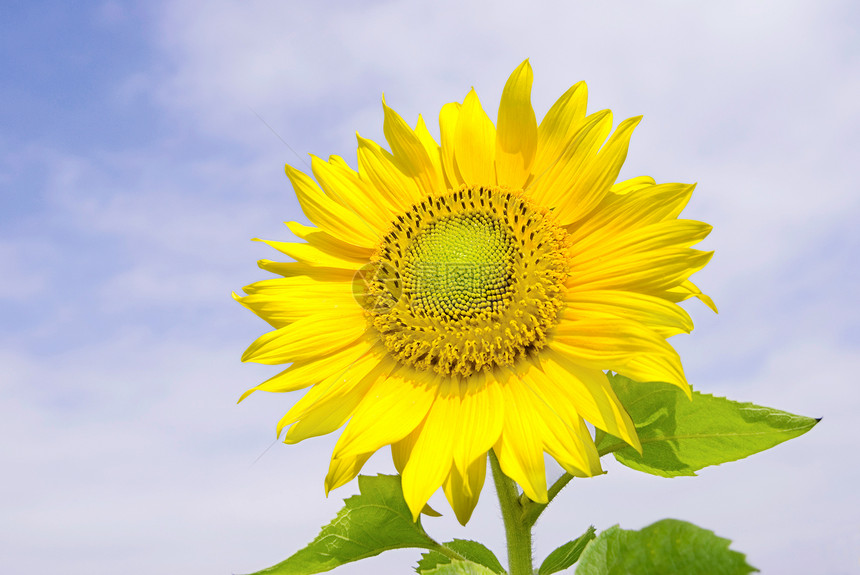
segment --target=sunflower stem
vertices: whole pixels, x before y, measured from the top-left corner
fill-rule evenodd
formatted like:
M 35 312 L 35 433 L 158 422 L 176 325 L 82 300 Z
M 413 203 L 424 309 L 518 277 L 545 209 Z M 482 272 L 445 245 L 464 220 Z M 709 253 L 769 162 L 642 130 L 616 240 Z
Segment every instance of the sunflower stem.
M 528 500 L 524 495 L 521 499 L 522 510 L 522 520 L 524 524 L 530 528 L 534 526 L 540 516 L 546 508 L 568 483 L 575 477 L 567 472 L 557 479 L 548 491 L 548 502 L 545 504 Z
M 523 506 L 520 502 L 518 491 L 515 482 L 503 473 L 494 451 L 490 450 L 489 455 L 493 477 L 499 501 L 505 528 L 508 554 L 509 575 L 533 575 L 531 524 L 525 523 L 523 515 Z

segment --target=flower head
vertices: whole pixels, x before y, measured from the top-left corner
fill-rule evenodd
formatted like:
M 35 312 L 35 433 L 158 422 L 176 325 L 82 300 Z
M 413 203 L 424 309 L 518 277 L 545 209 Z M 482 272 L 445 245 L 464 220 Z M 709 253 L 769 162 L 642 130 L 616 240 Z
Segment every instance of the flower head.
M 487 450 L 494 449 L 503 471 L 535 502 L 548 500 L 543 454 L 548 453 L 569 473 L 580 477 L 603 473 L 586 421 L 641 450 L 633 423 L 609 385 L 604 369 L 638 380 L 667 382 L 689 390 L 679 358 L 665 338 L 693 329 L 691 318 L 677 303 L 694 295 L 713 308 L 713 304 L 688 278 L 707 264 L 712 254 L 690 248 L 712 229 L 705 223 L 677 219 L 695 186 L 640 177 L 616 183 L 638 117 L 621 122 L 613 133 L 609 110 L 586 115 L 586 86 L 576 83 L 555 103 L 538 126 L 530 101 L 532 70 L 527 60 L 514 71 L 503 90 L 496 127 L 483 111 L 474 90 L 462 102 L 444 105 L 439 118 L 441 143 L 437 143 L 420 117 L 414 130 L 383 101 L 385 136 L 391 151 L 358 136 L 358 172 L 338 157 L 312 159 L 313 178 L 287 165 L 286 171 L 311 226 L 287 223 L 300 242 L 264 241 L 295 262 L 259 261 L 260 268 L 282 276 L 251 284 L 238 300 L 275 328 L 253 342 L 242 360 L 291 366 L 252 390 L 283 392 L 310 388 L 277 425 L 288 444 L 334 431 L 346 425 L 337 443 L 325 483 L 327 491 L 351 481 L 374 452 L 390 444 L 406 498 L 415 518 L 440 485 L 462 524 L 470 518 L 485 479 Z

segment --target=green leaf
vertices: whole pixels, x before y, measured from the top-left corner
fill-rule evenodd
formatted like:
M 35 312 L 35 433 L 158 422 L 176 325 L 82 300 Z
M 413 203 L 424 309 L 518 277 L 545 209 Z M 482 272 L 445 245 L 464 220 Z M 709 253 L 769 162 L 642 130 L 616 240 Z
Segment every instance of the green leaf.
M 313 542 L 284 561 L 251 575 L 308 575 L 324 572 L 346 563 L 377 555 L 387 550 L 412 547 L 430 549 L 439 549 L 440 545 L 427 535 L 419 522 L 414 522 L 403 497 L 399 476 L 379 475 L 375 477 L 362 476 L 358 478 L 360 493 L 345 500 L 345 506 L 331 523 L 324 527 Z
M 577 565 L 576 575 L 665 575 L 669 574 L 688 575 L 745 575 L 758 570 L 748 565 L 743 554 L 729 549 L 730 540 L 719 537 L 710 531 L 681 520 L 665 519 L 638 531 L 621 529 L 616 525 L 604 531 L 586 547 Z
M 491 569 L 495 574 L 504 574 L 505 570 L 493 552 L 482 544 L 478 542 L 469 540 L 456 539 L 442 546 L 459 555 L 463 558 Z M 450 557 L 438 551 L 431 551 L 422 555 L 422 559 L 418 563 L 416 570 L 419 574 L 427 572 L 437 567 L 455 561 Z
M 664 383 L 639 383 L 618 375 L 609 375 L 613 388 L 628 411 L 637 429 L 643 449 L 642 455 L 619 439 L 605 433 L 597 445 L 601 453 L 613 452 L 617 460 L 624 465 L 643 472 L 666 477 L 690 475 L 707 466 L 738 460 L 803 434 L 814 426 L 818 420 L 748 403 L 740 403 L 723 398 L 694 392 L 692 401 L 677 387 Z
M 590 541 L 595 540 L 595 528 L 591 525 L 586 532 L 580 537 L 561 546 L 550 553 L 543 562 L 538 571 L 538 575 L 548 575 L 562 571 L 573 565 L 579 558 L 581 554 Z
M 462 561 L 457 560 L 444 564 L 427 571 L 423 571 L 421 575 L 496 575 L 496 572 L 482 565 L 468 561 Z

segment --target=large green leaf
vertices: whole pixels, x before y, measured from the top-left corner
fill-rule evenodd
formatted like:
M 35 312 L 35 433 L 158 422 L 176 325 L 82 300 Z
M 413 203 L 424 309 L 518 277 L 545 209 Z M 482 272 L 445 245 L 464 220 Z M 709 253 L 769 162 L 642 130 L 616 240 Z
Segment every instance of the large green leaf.
M 586 532 L 580 537 L 561 546 L 549 554 L 543 562 L 538 570 L 538 575 L 550 575 L 566 569 L 573 565 L 579 558 L 581 554 L 590 541 L 595 540 L 595 528 L 591 525 Z
M 748 565 L 743 554 L 729 549 L 729 540 L 717 536 L 712 532 L 681 520 L 665 519 L 638 531 L 621 529 L 616 525 L 604 531 L 586 547 L 577 565 L 576 575 L 745 575 L 758 570 Z
M 469 561 L 464 561 L 457 560 L 440 565 L 428 571 L 421 571 L 422 575 L 496 575 L 496 572 L 482 565 Z
M 770 448 L 782 442 L 800 435 L 812 428 L 818 420 L 748 403 L 740 403 L 723 398 L 694 392 L 692 401 L 677 387 L 664 383 L 639 383 L 618 375 L 610 375 L 612 386 L 630 414 L 638 432 L 643 449 L 642 455 L 617 438 L 607 434 L 597 444 L 601 453 L 613 452 L 617 460 L 624 465 L 647 473 L 667 477 L 691 475 L 704 467 L 737 460 Z
M 345 506 L 331 523 L 324 527 L 313 542 L 281 563 L 258 572 L 252 575 L 308 575 L 324 572 L 346 563 L 377 555 L 386 550 L 411 547 L 416 548 L 437 549 L 441 546 L 427 535 L 419 522 L 414 522 L 403 497 L 399 476 L 379 475 L 375 477 L 362 476 L 358 478 L 360 493 L 345 500 Z
M 482 544 L 478 542 L 469 540 L 455 539 L 450 542 L 444 543 L 443 546 L 457 554 L 461 557 L 472 562 L 477 563 L 491 569 L 494 573 L 503 574 L 505 570 L 493 552 Z M 453 562 L 452 558 L 438 551 L 430 551 L 422 555 L 416 569 L 417 573 L 422 574 L 430 571 L 438 566 Z

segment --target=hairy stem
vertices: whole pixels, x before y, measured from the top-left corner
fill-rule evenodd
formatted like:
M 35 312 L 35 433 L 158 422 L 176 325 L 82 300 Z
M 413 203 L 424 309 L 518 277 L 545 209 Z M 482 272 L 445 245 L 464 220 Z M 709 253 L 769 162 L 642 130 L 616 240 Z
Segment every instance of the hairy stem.
M 503 473 L 495 453 L 491 449 L 489 455 L 493 477 L 500 504 L 506 535 L 508 553 L 509 575 L 533 575 L 531 525 L 526 523 L 523 519 L 523 509 L 515 482 Z
M 562 490 L 573 478 L 572 474 L 566 473 L 558 478 L 548 491 L 548 500 L 547 504 L 537 503 L 524 496 L 521 497 L 521 504 L 523 509 L 521 517 L 524 524 L 530 528 L 534 526 L 540 516 L 546 508 Z

